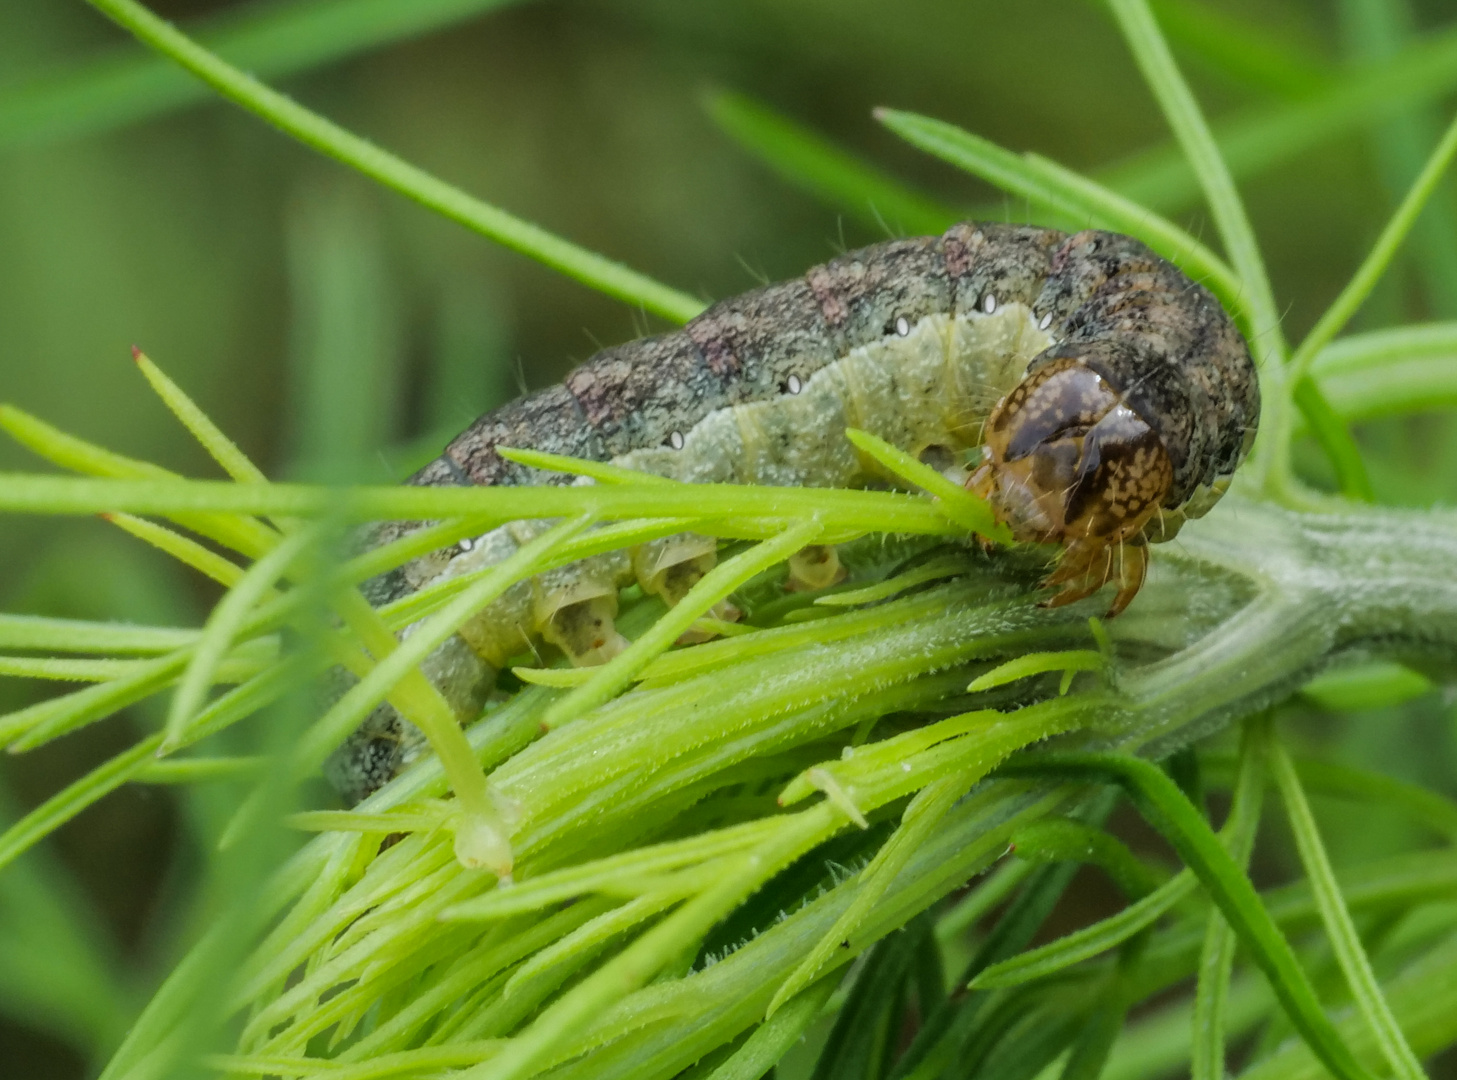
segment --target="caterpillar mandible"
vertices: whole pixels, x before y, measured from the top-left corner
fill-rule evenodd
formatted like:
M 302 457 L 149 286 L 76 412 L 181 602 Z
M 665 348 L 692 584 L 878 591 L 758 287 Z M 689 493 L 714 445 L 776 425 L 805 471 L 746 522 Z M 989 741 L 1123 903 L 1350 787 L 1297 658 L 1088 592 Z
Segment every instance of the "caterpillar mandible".
M 535 472 L 498 456 L 497 447 L 529 448 L 616 464 L 685 481 L 828 486 L 863 485 L 875 476 L 842 433 L 857 426 L 950 471 L 979 448 L 983 458 L 960 473 L 1022 540 L 1063 543 L 1061 564 L 1045 583 L 1064 586 L 1048 603 L 1068 603 L 1116 581 L 1113 615 L 1129 604 L 1144 579 L 1147 543 L 1166 540 L 1217 502 L 1254 439 L 1260 392 L 1249 348 L 1212 294 L 1134 238 L 1093 229 L 1072 235 L 1037 227 L 962 222 L 939 236 L 896 240 L 849 252 L 796 278 L 721 301 L 679 330 L 604 350 L 551 386 L 483 415 L 409 482 L 421 485 L 561 484 L 574 478 Z M 463 718 L 474 717 L 504 661 L 544 637 L 578 663 L 601 662 L 624 643 L 613 627 L 619 589 L 634 580 L 672 605 L 715 563 L 714 540 L 685 535 L 581 561 L 517 585 L 432 655 L 425 668 Z M 415 752 L 421 739 L 391 708 L 383 704 L 330 760 L 329 776 L 347 798 L 359 798 L 392 777 Z M 436 579 L 499 562 L 545 525 L 519 521 L 420 559 L 369 583 L 370 600 L 385 603 Z M 808 587 L 834 580 L 834 552 L 814 549 L 792 561 L 791 573 Z M 375 530 L 370 543 L 383 543 L 424 523 L 389 523 Z

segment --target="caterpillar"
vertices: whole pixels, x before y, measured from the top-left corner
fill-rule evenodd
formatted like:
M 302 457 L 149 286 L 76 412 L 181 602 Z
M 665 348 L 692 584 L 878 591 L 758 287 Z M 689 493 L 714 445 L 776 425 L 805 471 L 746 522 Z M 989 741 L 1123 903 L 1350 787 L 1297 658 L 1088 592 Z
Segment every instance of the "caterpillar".
M 509 485 L 572 482 L 573 477 L 530 470 L 498 455 L 496 447 L 528 448 L 615 464 L 684 481 L 833 486 L 875 483 L 875 468 L 843 436 L 849 426 L 865 429 L 959 478 L 985 498 L 1017 539 L 1065 544 L 1060 563 L 1044 584 L 1063 586 L 1049 604 L 1069 603 L 1115 581 L 1112 615 L 1127 607 L 1144 580 L 1148 543 L 1164 541 L 1216 503 L 1253 440 L 1259 411 L 1258 379 L 1246 344 L 1214 296 L 1134 238 L 1093 229 L 1070 235 L 1048 228 L 967 222 L 937 236 L 896 240 L 849 252 L 802 275 L 719 302 L 677 331 L 604 349 L 552 387 L 531 393 L 478 419 L 408 483 L 423 485 Z M 683 535 L 575 563 L 514 586 L 429 658 L 425 669 L 463 719 L 475 716 L 504 661 L 544 638 L 579 664 L 601 663 L 624 645 L 613 625 L 619 589 L 634 580 L 672 605 L 715 563 L 714 540 Z M 383 704 L 333 757 L 327 771 L 345 798 L 357 799 L 393 777 L 419 749 L 419 733 Z M 519 521 L 421 558 L 367 584 L 371 601 L 385 603 L 434 581 L 500 562 L 545 525 Z M 828 584 L 839 569 L 833 550 L 809 549 L 791 561 L 791 577 L 806 588 Z M 380 524 L 365 542 L 377 545 L 425 525 L 419 522 Z

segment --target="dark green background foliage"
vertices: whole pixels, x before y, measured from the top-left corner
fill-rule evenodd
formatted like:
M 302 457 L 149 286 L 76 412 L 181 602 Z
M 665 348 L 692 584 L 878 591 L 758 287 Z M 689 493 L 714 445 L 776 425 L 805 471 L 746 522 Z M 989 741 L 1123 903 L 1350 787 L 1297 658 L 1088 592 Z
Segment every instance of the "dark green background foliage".
M 99 443 L 197 475 L 215 471 L 136 376 L 127 347 L 140 344 L 272 475 L 400 478 L 481 410 L 557 378 L 596 349 L 647 332 L 652 321 L 346 173 L 228 105 L 201 99 L 131 123 L 106 117 L 107 97 L 26 111 L 46 85 L 89 60 L 144 54 L 80 2 L 5 0 L 0 15 L 0 397 Z M 1170 142 L 1166 127 L 1106 13 L 1081 0 L 712 0 L 517 3 L 275 81 L 311 107 L 494 204 L 706 299 L 730 295 L 896 231 L 901 223 L 826 205 L 784 183 L 724 134 L 703 104 L 721 89 L 748 93 L 967 214 L 1023 220 L 1024 210 L 909 148 L 873 121 L 870 109 L 887 104 L 943 118 L 1000 143 L 1106 178 Z M 224 811 L 206 788 L 126 787 L 87 812 L 0 879 L 0 1061 L 7 1076 L 80 1077 L 104 1057 L 217 898 L 197 895 L 202 845 Z M 1357 265 L 1451 111 L 1450 88 L 1303 149 L 1264 145 L 1265 166 L 1236 170 L 1286 313 L 1287 336 L 1297 341 Z M 1450 0 L 1177 0 L 1157 7 L 1215 125 L 1298 100 L 1411 39 L 1457 35 Z M 217 593 L 161 555 L 97 521 L 7 517 L 0 526 L 0 609 L 81 617 L 195 625 Z M 1326 754 L 1457 794 L 1453 705 L 1433 690 L 1396 709 L 1327 711 L 1310 703 L 1286 726 Z M 1457 195 L 1448 184 L 1353 329 L 1457 317 Z M 1457 499 L 1457 432 L 1447 415 L 1366 423 L 1358 431 L 1380 500 L 1415 505 Z M 125 715 L 0 767 L 0 816 L 13 817 L 154 726 L 157 718 Z M 1321 800 L 1316 809 L 1336 860 L 1397 851 L 1416 840 L 1402 818 Z M 1118 899 L 1097 875 L 1084 873 L 1048 929 L 1060 932 L 1112 910 Z M 262 9 L 263 4 L 170 0 L 153 8 L 196 29 Z M 60 899 L 96 940 L 76 943 L 76 963 L 39 917 Z M 1198 205 L 1170 190 L 1139 195 L 1208 239 Z M 1276 882 L 1297 872 L 1288 843 L 1262 844 L 1257 881 Z M 0 682 L 4 712 L 49 692 L 33 682 Z M 23 451 L 0 441 L 0 469 L 33 468 Z M 1444 87 L 1457 88 L 1457 49 L 1450 48 Z M 1309 479 L 1325 481 L 1319 454 L 1308 452 Z M 322 395 L 348 400 L 349 410 L 321 407 Z M 352 416 L 338 431 L 312 417 Z

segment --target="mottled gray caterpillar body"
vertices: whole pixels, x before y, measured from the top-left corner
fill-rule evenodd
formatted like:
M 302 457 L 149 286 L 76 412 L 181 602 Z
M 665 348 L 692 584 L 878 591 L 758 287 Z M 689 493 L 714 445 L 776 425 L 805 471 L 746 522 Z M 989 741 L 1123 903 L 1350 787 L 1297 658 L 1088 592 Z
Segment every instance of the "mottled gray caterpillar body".
M 1214 505 L 1253 440 L 1259 409 L 1259 387 L 1247 347 L 1224 310 L 1206 290 L 1135 239 L 1096 230 L 1071 235 L 1034 227 L 963 223 L 936 237 L 897 240 L 850 252 L 803 275 L 720 302 L 677 331 L 604 350 L 552 386 L 482 416 L 409 482 L 424 485 L 564 484 L 574 478 L 532 470 L 500 457 L 497 447 L 527 448 L 615 464 L 684 481 L 853 487 L 884 478 L 844 437 L 845 428 L 863 428 L 959 477 L 985 497 L 1018 539 L 1065 544 L 1061 565 L 1047 581 L 1065 586 L 1049 603 L 1070 603 L 1116 580 L 1115 614 L 1132 599 L 1143 579 L 1147 543 L 1163 540 Z M 673 604 L 715 563 L 715 541 L 686 534 L 577 563 L 520 584 L 473 619 L 427 662 L 427 672 L 465 718 L 476 713 L 501 664 L 543 638 L 579 663 L 600 662 L 622 647 L 613 625 L 619 589 L 634 580 Z M 331 761 L 330 776 L 347 797 L 357 798 L 391 778 L 414 753 L 419 737 L 389 706 L 381 706 Z M 371 600 L 385 603 L 436 580 L 500 562 L 544 525 L 518 521 L 409 564 L 369 584 Z M 836 570 L 833 553 L 808 552 L 790 568 L 806 586 L 825 584 Z M 424 523 L 389 523 L 368 541 L 379 544 Z

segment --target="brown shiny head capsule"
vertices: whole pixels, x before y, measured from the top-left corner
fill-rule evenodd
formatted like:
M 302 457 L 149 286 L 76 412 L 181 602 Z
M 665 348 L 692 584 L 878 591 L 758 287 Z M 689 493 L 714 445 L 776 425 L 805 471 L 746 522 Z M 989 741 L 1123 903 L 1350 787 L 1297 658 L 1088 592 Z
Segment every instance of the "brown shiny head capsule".
M 1121 613 L 1141 587 L 1147 567 L 1145 528 L 1167 497 L 1173 481 L 1173 465 L 1156 431 L 1096 372 L 1075 357 L 1062 357 L 1032 372 L 996 405 L 986 424 L 984 464 L 970 477 L 969 486 L 985 499 L 1018 540 L 1066 545 L 1059 567 L 1044 583 L 1065 585 L 1047 604 L 1059 606 L 1084 598 L 1111 580 L 1119 584 L 1109 615 Z

